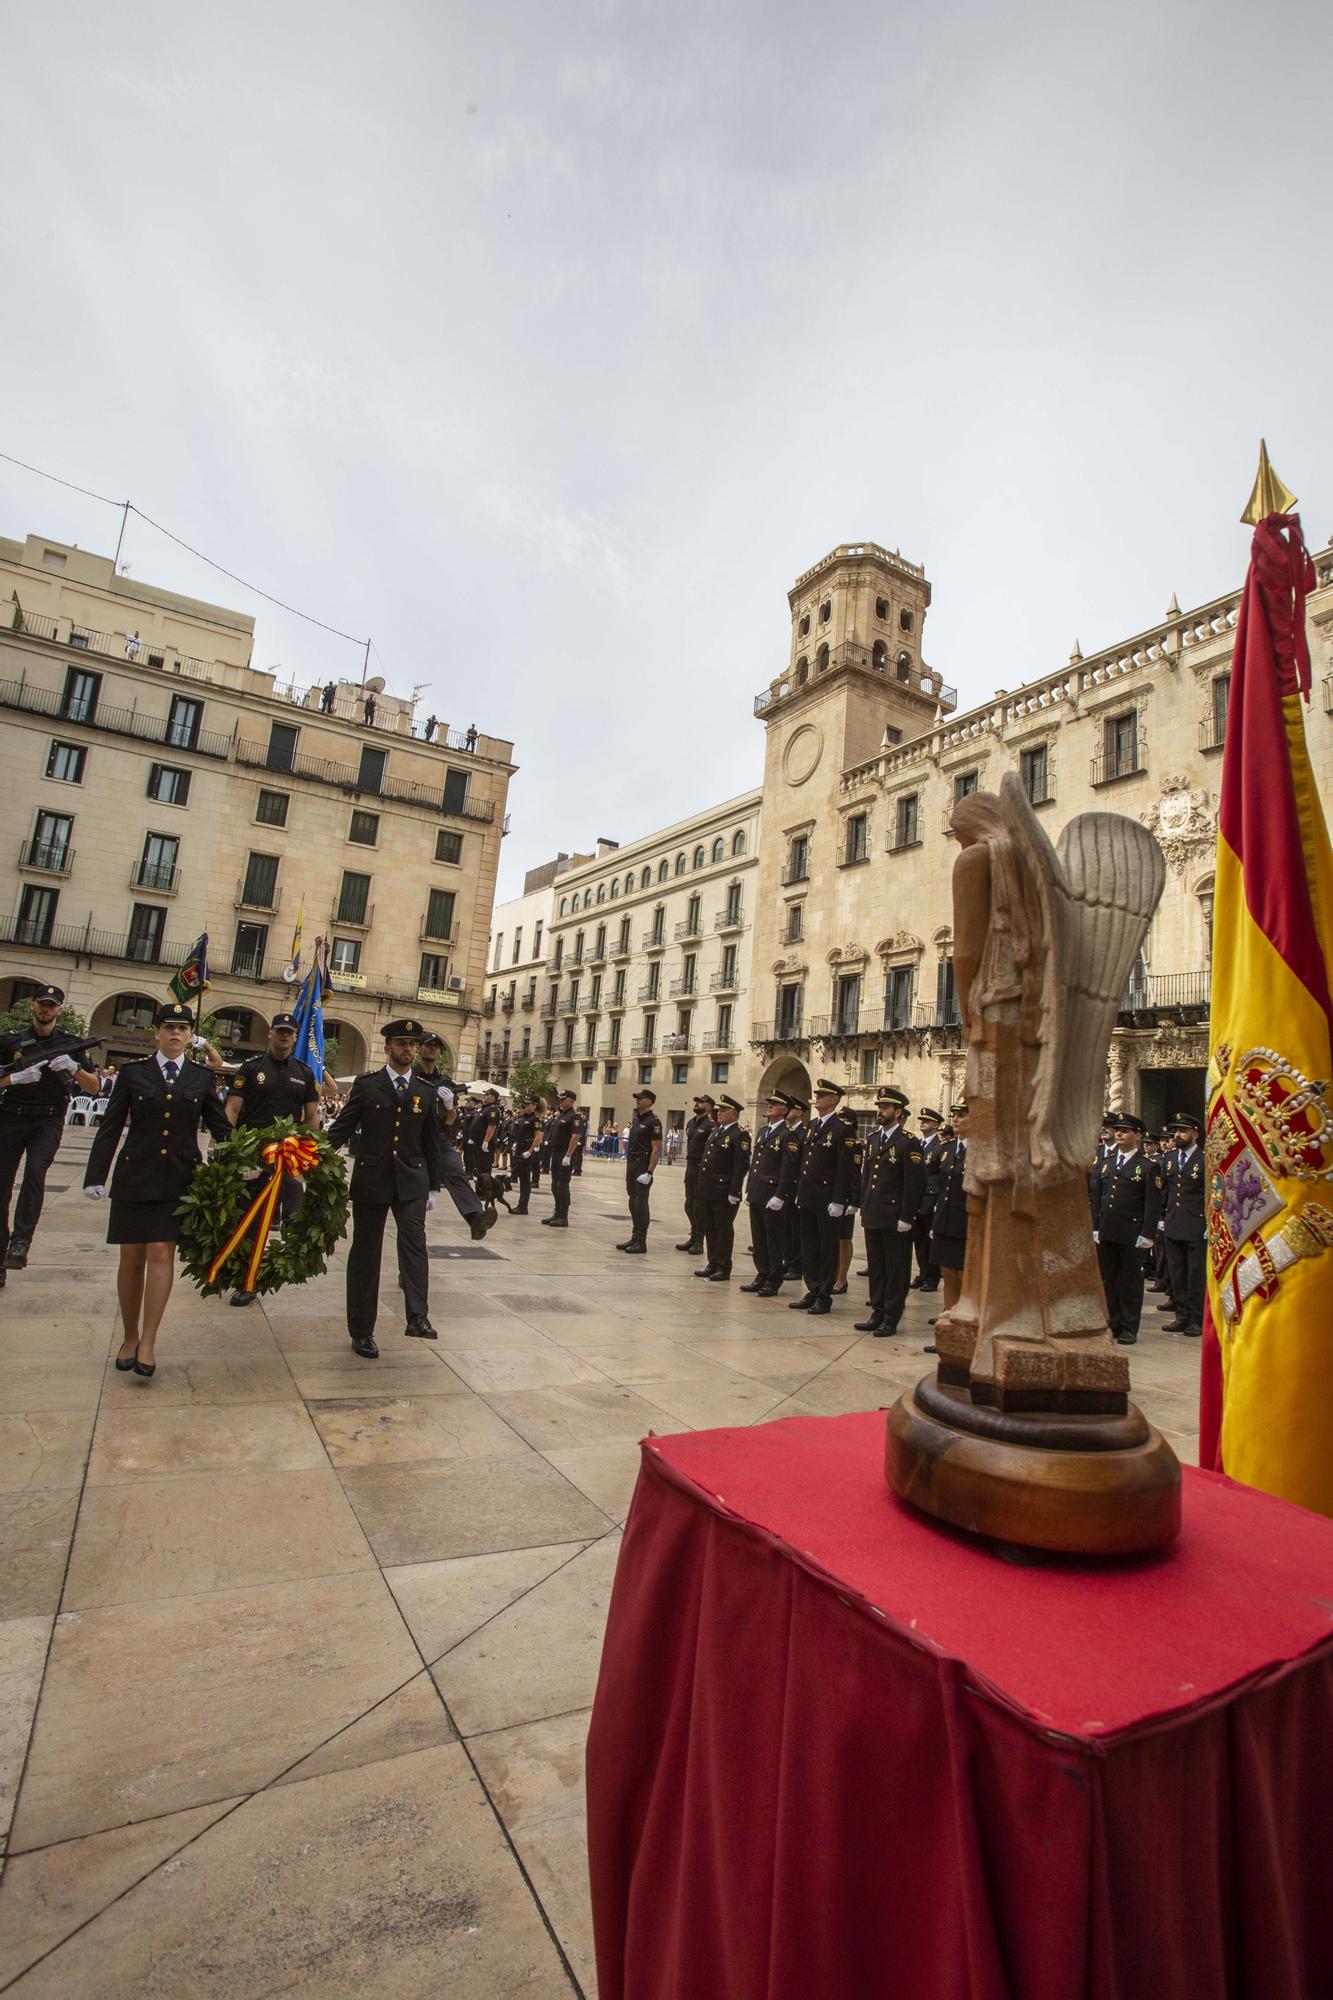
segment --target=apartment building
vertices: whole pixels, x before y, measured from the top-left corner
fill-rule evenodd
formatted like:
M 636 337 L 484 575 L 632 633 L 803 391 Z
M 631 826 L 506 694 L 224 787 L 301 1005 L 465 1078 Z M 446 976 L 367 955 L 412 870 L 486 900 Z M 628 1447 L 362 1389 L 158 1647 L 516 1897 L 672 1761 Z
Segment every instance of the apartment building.
M 304 967 L 317 934 L 329 938 L 335 990 L 325 1018 L 344 1075 L 377 1057 L 379 1027 L 391 1012 L 411 1011 L 442 1035 L 461 1074 L 475 1063 L 490 917 L 513 758 L 510 742 L 439 724 L 427 735 L 412 702 L 346 678 L 303 690 L 252 666 L 253 622 L 245 615 L 116 574 L 111 559 L 33 534 L 21 543 L 0 538 L 0 700 L 8 894 L 0 898 L 0 1005 L 10 1005 L 38 982 L 57 979 L 112 1053 L 130 1055 L 148 1047 L 152 1009 L 196 936 L 209 932 L 211 989 L 206 1000 L 226 1052 L 238 1057 L 264 1047 L 270 1017 L 291 1005 L 293 936 L 300 923 Z
M 539 995 L 544 983 L 557 881 L 594 857 L 590 854 L 562 852 L 552 860 L 526 872 L 522 894 L 494 907 L 489 945 L 488 974 L 482 1004 L 477 1076 L 500 1085 L 508 1081 L 511 1062 L 539 1057 L 544 1038 L 538 1027 Z M 598 850 L 614 847 L 614 843 L 599 843 Z

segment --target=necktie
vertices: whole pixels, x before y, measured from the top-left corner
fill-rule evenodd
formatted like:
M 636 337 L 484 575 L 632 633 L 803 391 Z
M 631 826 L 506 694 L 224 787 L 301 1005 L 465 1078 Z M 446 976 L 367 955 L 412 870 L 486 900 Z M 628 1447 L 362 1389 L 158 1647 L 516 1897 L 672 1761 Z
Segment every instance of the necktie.
M 408 1078 L 400 1076 L 396 1079 L 395 1086 L 400 1101 L 406 1097 L 408 1088 Z
M 164 1073 L 166 1078 L 169 1083 L 174 1083 L 178 1075 L 178 1064 L 174 1061 L 168 1061 L 164 1066 Z

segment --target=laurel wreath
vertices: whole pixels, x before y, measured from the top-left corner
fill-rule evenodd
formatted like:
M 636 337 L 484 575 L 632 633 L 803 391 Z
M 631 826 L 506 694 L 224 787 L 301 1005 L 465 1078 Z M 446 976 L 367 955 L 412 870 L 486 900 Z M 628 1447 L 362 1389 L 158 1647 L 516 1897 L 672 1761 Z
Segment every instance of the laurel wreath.
M 295 1135 L 316 1141 L 319 1162 L 303 1177 L 304 1197 L 295 1214 L 270 1234 L 254 1287 L 262 1295 L 325 1273 L 328 1258 L 347 1231 L 348 1181 L 344 1161 L 321 1134 L 283 1118 L 266 1127 L 237 1129 L 229 1139 L 216 1144 L 195 1173 L 177 1211 L 182 1221 L 178 1249 L 182 1269 L 205 1297 L 243 1286 L 251 1247 L 248 1238 L 235 1249 L 210 1283 L 209 1269 L 269 1174 L 262 1156 L 265 1145 Z M 258 1168 L 257 1178 L 244 1177 Z

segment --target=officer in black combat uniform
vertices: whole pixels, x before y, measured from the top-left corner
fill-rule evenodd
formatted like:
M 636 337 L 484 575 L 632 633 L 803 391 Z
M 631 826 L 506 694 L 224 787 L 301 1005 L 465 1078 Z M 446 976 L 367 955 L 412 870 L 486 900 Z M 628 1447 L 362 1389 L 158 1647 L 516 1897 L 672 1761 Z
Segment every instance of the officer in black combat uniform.
M 685 1128 L 684 1202 L 689 1228 L 688 1240 L 675 1246 L 677 1250 L 697 1255 L 703 1252 L 704 1216 L 699 1193 L 699 1176 L 704 1150 L 715 1123 L 716 1106 L 710 1095 L 700 1094 L 695 1097 L 693 1114 Z
M 384 1226 L 391 1210 L 396 1222 L 399 1277 L 407 1311 L 406 1335 L 433 1340 L 438 1337 L 428 1318 L 428 1263 L 424 1220 L 442 1183 L 443 1149 L 434 1087 L 412 1072 L 423 1029 L 415 1020 L 394 1020 L 385 1027 L 386 1066 L 355 1078 L 347 1102 L 326 1134 L 335 1148 L 353 1142 L 351 1193 L 353 1233 L 347 1268 L 347 1325 L 354 1350 L 369 1359 L 379 1355 L 374 1338 Z
M 1176 1147 L 1167 1153 L 1165 1164 L 1165 1201 L 1159 1226 L 1165 1238 L 1170 1297 L 1177 1317 L 1167 1322 L 1164 1330 L 1192 1337 L 1202 1336 L 1205 1282 L 1205 1238 L 1204 1202 L 1206 1173 L 1198 1119 L 1191 1114 L 1177 1114 L 1172 1123 Z
M 750 1172 L 746 1190 L 755 1278 L 739 1290 L 763 1297 L 776 1296 L 784 1279 L 786 1260 L 787 1205 L 794 1195 L 801 1153 L 801 1141 L 789 1131 L 786 1119 L 793 1102 L 785 1093 L 773 1093 L 768 1100 L 768 1122 L 753 1141 Z
M 419 1057 L 414 1065 L 417 1076 L 435 1089 L 437 1111 L 443 1148 L 442 1187 L 449 1195 L 457 1211 L 467 1221 L 473 1241 L 481 1241 L 495 1220 L 494 1211 L 486 1212 L 469 1179 L 458 1146 L 464 1130 L 458 1107 L 459 1086 L 440 1066 L 443 1044 L 439 1037 L 429 1033 L 423 1036 Z
M 23 1066 L 0 1090 L 0 1287 L 6 1282 L 6 1271 L 24 1269 L 43 1206 L 46 1176 L 62 1139 L 72 1084 L 90 1096 L 98 1094 L 99 1078 L 64 1051 L 81 1040 L 56 1026 L 65 998 L 63 989 L 49 984 L 40 986 L 29 998 L 30 1028 L 0 1036 L 0 1067 L 19 1061 Z M 10 1201 L 20 1162 L 24 1171 L 10 1236 Z
M 861 1211 L 870 1277 L 870 1315 L 855 1330 L 886 1338 L 897 1332 L 909 1288 L 914 1223 L 921 1205 L 927 1173 L 921 1141 L 903 1128 L 908 1103 L 904 1092 L 892 1087 L 880 1090 L 876 1099 L 879 1125 L 865 1143 L 862 1168 Z
M 837 1112 L 843 1088 L 823 1079 L 815 1085 L 815 1112 L 803 1152 L 796 1196 L 802 1227 L 802 1272 L 806 1289 L 801 1299 L 792 1302 L 789 1308 L 817 1315 L 829 1313 L 837 1272 L 842 1219 L 849 1204 L 855 1206 L 859 1198 L 861 1161 L 857 1137 Z
M 717 1123 L 706 1144 L 700 1171 L 700 1193 L 705 1213 L 706 1265 L 693 1275 L 715 1282 L 730 1281 L 734 1239 L 735 1214 L 741 1199 L 750 1160 L 751 1136 L 736 1123 L 742 1107 L 735 1099 L 725 1095 L 717 1103 Z
M 557 1110 L 550 1124 L 548 1139 L 554 1213 L 542 1219 L 542 1225 L 563 1228 L 569 1227 L 570 1189 L 574 1163 L 579 1147 L 579 1124 L 574 1093 L 568 1090 L 558 1092 Z
M 537 1100 L 530 1094 L 523 1099 L 513 1123 L 511 1138 L 511 1156 L 513 1170 L 518 1182 L 519 1201 L 512 1213 L 517 1216 L 528 1214 L 540 1135 L 537 1113 Z
M 1121 1113 L 1115 1119 L 1118 1144 L 1103 1164 L 1099 1180 L 1099 1198 L 1094 1233 L 1110 1330 L 1119 1345 L 1137 1342 L 1144 1291 L 1143 1250 L 1150 1250 L 1157 1225 L 1160 1200 L 1157 1171 L 1141 1146 L 1142 1123 L 1133 1114 Z
M 630 1239 L 616 1247 L 629 1254 L 646 1254 L 650 1215 L 649 1195 L 662 1144 L 662 1124 L 655 1112 L 655 1094 L 651 1089 L 641 1088 L 634 1095 L 635 1108 L 626 1151 L 626 1182 L 632 1231 Z
M 233 1128 L 264 1128 L 285 1117 L 316 1130 L 319 1126 L 319 1094 L 314 1072 L 293 1054 L 298 1028 L 297 1018 L 289 1012 L 274 1015 L 269 1031 L 267 1053 L 246 1059 L 230 1081 L 225 1109 L 228 1122 Z M 295 1214 L 305 1190 L 289 1176 L 283 1180 L 275 1226 Z M 231 1296 L 231 1306 L 246 1307 L 253 1303 L 258 1294 L 238 1288 Z

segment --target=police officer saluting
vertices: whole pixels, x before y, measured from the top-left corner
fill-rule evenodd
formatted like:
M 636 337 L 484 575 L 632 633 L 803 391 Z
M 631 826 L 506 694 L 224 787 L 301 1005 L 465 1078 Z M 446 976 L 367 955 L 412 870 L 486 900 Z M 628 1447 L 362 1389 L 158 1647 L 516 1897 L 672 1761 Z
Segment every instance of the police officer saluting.
M 796 1198 L 801 1217 L 804 1295 L 788 1308 L 817 1315 L 830 1313 L 832 1295 L 837 1276 L 842 1216 L 859 1200 L 860 1164 L 857 1139 L 838 1114 L 837 1105 L 843 1093 L 841 1087 L 823 1079 L 815 1084 L 814 1110 L 803 1152 Z
M 100 1089 L 97 1073 L 84 1069 L 66 1050 L 79 1046 L 79 1039 L 56 1026 L 66 994 L 57 985 L 43 985 L 29 999 L 30 1028 L 25 1032 L 0 1035 L 0 1068 L 17 1062 L 22 1065 L 0 1090 L 0 1287 L 5 1284 L 6 1270 L 23 1270 L 42 1210 L 47 1172 L 61 1142 L 72 1083 L 91 1096 Z M 20 1162 L 23 1166 L 23 1179 L 10 1235 L 10 1201 Z
M 347 1324 L 354 1351 L 370 1359 L 379 1355 L 374 1339 L 384 1227 L 391 1210 L 396 1221 L 399 1280 L 405 1297 L 408 1336 L 434 1340 L 437 1335 L 428 1318 L 428 1263 L 424 1220 L 442 1182 L 443 1148 L 434 1088 L 412 1073 L 423 1030 L 416 1020 L 392 1020 L 385 1028 L 386 1066 L 355 1078 L 346 1104 L 326 1134 L 332 1146 L 352 1145 L 351 1199 L 353 1232 L 347 1267 Z
M 643 1087 L 634 1096 L 635 1109 L 626 1150 L 626 1181 L 632 1230 L 630 1239 L 616 1247 L 629 1254 L 646 1254 L 650 1214 L 649 1195 L 662 1144 L 662 1124 L 655 1112 L 655 1092 Z
M 865 1144 L 862 1170 L 861 1213 L 869 1266 L 870 1314 L 855 1330 L 885 1337 L 896 1334 L 909 1290 L 913 1232 L 926 1184 L 926 1168 L 921 1140 L 905 1131 L 902 1122 L 909 1105 L 903 1091 L 886 1087 L 877 1096 L 878 1127 Z
M 746 1191 L 750 1218 L 751 1252 L 755 1267 L 755 1278 L 739 1290 L 763 1297 L 774 1297 L 781 1288 L 786 1268 L 787 1206 L 794 1196 L 801 1154 L 801 1140 L 789 1130 L 786 1120 L 793 1101 L 784 1093 L 773 1093 L 768 1100 L 768 1122 L 753 1143 L 750 1172 Z
M 717 1104 L 717 1123 L 706 1143 L 700 1171 L 700 1191 L 705 1214 L 706 1265 L 693 1275 L 716 1283 L 730 1280 L 733 1251 L 735 1216 L 743 1191 L 750 1160 L 751 1136 L 737 1124 L 741 1106 L 734 1098 L 724 1095 Z
M 697 1255 L 704 1250 L 704 1214 L 700 1191 L 700 1170 L 707 1141 L 714 1128 L 716 1107 L 713 1099 L 708 1093 L 695 1096 L 693 1114 L 685 1128 L 684 1204 L 689 1226 L 688 1240 L 675 1246 L 677 1250 Z
M 1118 1344 L 1132 1344 L 1137 1341 L 1145 1284 L 1142 1252 L 1151 1248 L 1157 1224 L 1160 1197 L 1157 1171 L 1141 1146 L 1142 1123 L 1128 1113 L 1115 1116 L 1117 1146 L 1103 1163 L 1098 1182 L 1098 1206 L 1094 1233 L 1110 1329 Z
M 295 1015 L 281 1012 L 271 1022 L 266 1053 L 246 1060 L 230 1082 L 225 1109 L 229 1125 L 235 1128 L 264 1128 L 284 1117 L 318 1130 L 319 1094 L 314 1071 L 293 1055 L 298 1027 Z M 288 1220 L 298 1209 L 305 1190 L 289 1177 L 285 1177 L 280 1194 L 279 1220 Z M 244 1307 L 252 1304 L 258 1294 L 240 1288 L 232 1293 L 231 1306 Z

